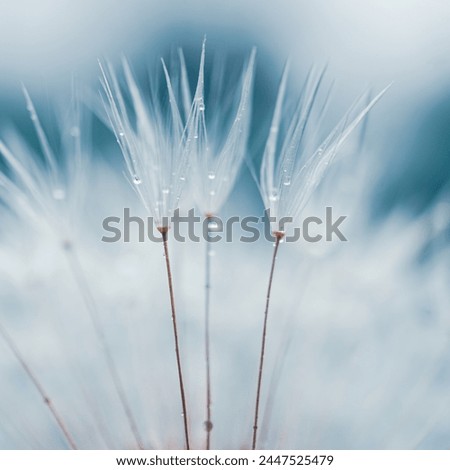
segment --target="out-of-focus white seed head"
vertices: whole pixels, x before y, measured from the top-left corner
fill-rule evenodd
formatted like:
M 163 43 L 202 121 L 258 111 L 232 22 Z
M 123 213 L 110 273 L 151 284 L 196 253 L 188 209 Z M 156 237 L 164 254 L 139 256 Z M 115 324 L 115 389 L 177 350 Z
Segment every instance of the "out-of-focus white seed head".
M 58 136 L 58 159 L 50 144 L 33 103 L 26 89 L 23 88 L 27 108 L 38 138 L 40 152 L 36 152 L 24 137 L 16 129 L 10 128 L 3 130 L 0 140 L 0 153 L 5 164 L 5 171 L 0 174 L 0 199 L 10 210 L 36 229 L 43 228 L 44 225 L 59 236 L 66 237 L 73 233 L 76 225 L 76 220 L 82 210 L 86 188 L 86 167 L 88 163 L 88 152 L 84 145 L 81 128 L 84 124 L 78 103 L 78 96 L 74 95 L 71 104 L 64 114 L 64 118 L 58 120 L 62 123 Z

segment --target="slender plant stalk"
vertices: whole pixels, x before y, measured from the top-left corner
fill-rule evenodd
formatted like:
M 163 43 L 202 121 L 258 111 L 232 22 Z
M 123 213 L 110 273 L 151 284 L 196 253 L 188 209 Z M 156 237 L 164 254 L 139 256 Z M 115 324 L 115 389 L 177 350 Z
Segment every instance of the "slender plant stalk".
M 205 423 L 206 439 L 206 449 L 209 450 L 210 448 L 211 433 L 213 426 L 211 412 L 211 375 L 210 352 L 210 302 L 211 280 L 211 257 L 212 253 L 210 237 L 208 228 L 206 239 L 205 266 L 205 304 L 204 327 L 205 356 L 206 376 L 206 419 Z M 207 220 L 211 218 L 211 216 L 207 216 Z
M 65 244 L 64 246 L 66 255 L 72 272 L 85 304 L 97 339 L 102 349 L 108 370 L 118 397 L 129 424 L 132 433 L 139 449 L 142 450 L 145 448 L 135 419 L 130 406 L 114 360 L 112 356 L 102 328 L 96 304 L 80 263 L 72 244 Z
M 168 227 L 158 227 L 163 239 L 164 251 L 166 266 L 168 281 L 170 300 L 171 305 L 172 319 L 175 347 L 178 374 L 182 408 L 182 414 L 184 426 L 185 440 L 186 450 L 190 449 L 188 424 L 188 420 L 186 402 L 185 393 L 182 370 L 181 359 L 179 344 L 177 323 L 172 275 L 169 256 L 168 243 Z
M 74 440 L 68 430 L 61 416 L 56 409 L 40 382 L 35 375 L 12 339 L 4 328 L 0 323 L 0 334 L 12 352 L 35 387 L 54 418 L 57 424 L 64 436 L 69 446 L 73 450 L 78 450 Z
M 284 235 L 284 232 L 275 232 L 274 235 L 276 239 L 275 241 L 273 254 L 268 285 L 265 308 L 260 356 L 256 398 L 253 431 L 252 450 L 256 449 L 259 414 L 260 400 L 262 380 L 267 331 L 267 324 L 271 293 L 274 272 L 277 255 L 280 243 Z

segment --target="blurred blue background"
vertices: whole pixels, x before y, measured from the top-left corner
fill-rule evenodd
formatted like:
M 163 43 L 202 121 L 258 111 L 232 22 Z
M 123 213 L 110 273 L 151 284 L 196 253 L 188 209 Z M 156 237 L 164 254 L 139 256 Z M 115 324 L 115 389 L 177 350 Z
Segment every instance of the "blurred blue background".
M 97 59 L 105 57 L 115 62 L 125 53 L 143 80 L 147 69 L 156 65 L 160 56 L 167 57 L 173 47 L 182 46 L 192 67 L 197 68 L 200 46 L 204 33 L 208 38 L 208 56 L 221 50 L 238 59 L 245 58 L 253 45 L 257 46 L 258 54 L 251 149 L 257 159 L 271 111 L 282 66 L 289 56 L 294 68 L 292 88 L 297 92 L 310 65 L 328 66 L 327 76 L 334 80 L 333 106 L 330 110 L 329 121 L 333 124 L 353 100 L 369 87 L 376 92 L 392 81 L 393 86 L 381 104 L 371 113 L 367 144 L 377 156 L 378 172 L 374 173 L 379 190 L 374 201 L 374 211 L 380 215 L 396 204 L 405 204 L 415 212 L 424 209 L 448 183 L 450 170 L 450 14 L 450 4 L 446 1 L 398 0 L 368 0 L 305 1 L 289 0 L 260 2 L 256 0 L 219 2 L 200 0 L 147 1 L 133 0 L 126 2 L 100 0 L 75 2 L 48 0 L 38 2 L 25 0 L 18 2 L 4 2 L 0 22 L 0 123 L 13 122 L 33 134 L 19 86 L 22 81 L 29 89 L 41 114 L 54 106 L 54 96 L 67 96 L 72 77 L 94 90 L 99 88 Z M 95 142 L 112 159 L 120 159 L 116 148 L 109 148 L 110 136 L 99 126 L 94 135 Z

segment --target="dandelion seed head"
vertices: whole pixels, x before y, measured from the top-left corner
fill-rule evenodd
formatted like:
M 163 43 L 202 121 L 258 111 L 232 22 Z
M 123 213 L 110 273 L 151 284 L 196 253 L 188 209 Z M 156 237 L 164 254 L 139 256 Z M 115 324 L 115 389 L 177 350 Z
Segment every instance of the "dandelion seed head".
M 312 195 L 326 173 L 327 169 L 348 137 L 389 88 L 387 87 L 368 103 L 364 103 L 363 97 L 357 100 L 350 108 L 341 120 L 325 139 L 318 143 L 318 129 L 321 125 L 322 113 L 326 106 L 328 94 L 322 97 L 324 70 L 318 73 L 312 70 L 306 80 L 300 97 L 293 108 L 289 111 L 288 84 L 289 65 L 286 66 L 282 76 L 268 137 L 263 155 L 258 186 L 264 203 L 274 219 L 271 223 L 273 232 L 279 229 L 278 222 L 283 216 L 298 219 Z
M 179 51 L 183 94 L 184 112 L 187 117 L 186 131 L 187 150 L 190 166 L 191 189 L 196 203 L 203 214 L 218 213 L 231 193 L 245 157 L 250 124 L 255 51 L 253 50 L 237 81 L 226 81 L 226 75 L 230 72 L 226 69 L 224 56 L 217 60 L 211 68 L 205 66 L 206 47 L 204 41 L 203 45 L 198 76 L 193 99 L 190 93 L 191 86 L 188 81 L 186 67 L 182 51 Z M 205 93 L 205 82 L 209 83 L 209 94 Z
M 183 132 L 184 126 L 177 104 L 176 96 L 177 90 L 173 88 L 172 81 L 164 60 L 162 60 L 162 79 L 165 84 L 165 93 L 162 98 L 158 93 L 158 83 L 151 83 L 149 96 L 145 95 L 139 88 L 128 63 L 123 59 L 122 70 L 125 85 L 120 84 L 119 77 L 110 64 L 100 65 L 102 74 L 102 82 L 105 98 L 104 102 L 109 119 L 110 126 L 115 133 L 125 161 L 126 166 L 134 187 L 143 204 L 155 221 L 156 226 L 161 226 L 163 220 L 168 220 L 178 205 L 184 186 L 185 176 L 188 165 L 187 151 L 185 150 L 186 138 Z M 125 104 L 128 99 L 130 103 L 129 107 Z
M 35 150 L 16 128 L 5 128 L 0 139 L 0 153 L 6 168 L 5 172 L 0 173 L 0 199 L 4 204 L 15 212 L 17 216 L 26 221 L 37 230 L 51 230 L 63 237 L 76 231 L 76 220 L 80 215 L 87 183 L 86 172 L 89 162 L 86 142 L 82 140 L 81 128 L 86 126 L 85 117 L 82 113 L 75 97 L 73 103 L 60 121 L 60 128 L 58 129 L 60 145 L 57 149 L 60 159 L 55 158 L 55 150 L 50 146 L 47 134 L 27 90 L 23 88 L 25 102 L 39 142 L 39 151 Z

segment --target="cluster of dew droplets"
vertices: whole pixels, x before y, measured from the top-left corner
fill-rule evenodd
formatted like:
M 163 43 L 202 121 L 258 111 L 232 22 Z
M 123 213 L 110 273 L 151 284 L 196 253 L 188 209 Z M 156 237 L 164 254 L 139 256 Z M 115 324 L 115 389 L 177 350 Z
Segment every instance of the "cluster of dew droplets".
M 214 184 L 216 177 L 216 175 L 214 171 L 209 171 L 207 176 L 209 184 L 209 189 L 208 193 L 211 199 L 215 194 Z
M 37 121 L 38 117 L 33 105 L 30 102 L 26 107 L 27 111 L 29 112 L 30 118 L 33 121 Z

